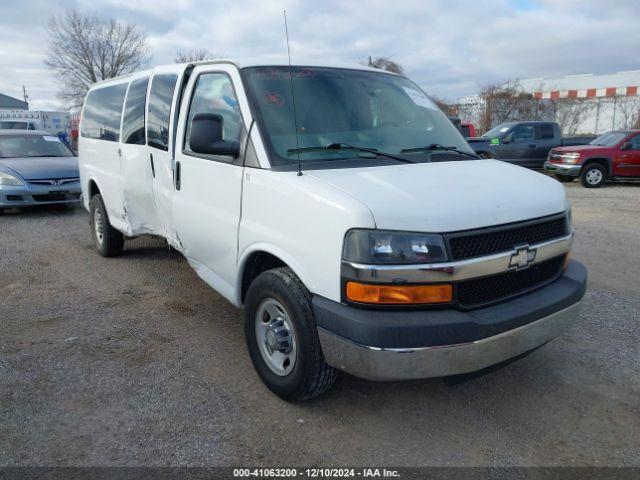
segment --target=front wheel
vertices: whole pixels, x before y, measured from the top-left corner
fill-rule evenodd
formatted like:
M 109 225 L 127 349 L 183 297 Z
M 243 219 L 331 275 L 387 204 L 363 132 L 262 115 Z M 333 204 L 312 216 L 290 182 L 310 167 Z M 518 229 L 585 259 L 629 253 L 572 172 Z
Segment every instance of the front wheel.
M 123 234 L 111 226 L 109 221 L 104 203 L 100 194 L 97 194 L 92 197 L 90 204 L 90 223 L 92 236 L 96 250 L 103 256 L 108 257 L 116 256 L 122 254 L 124 243 L 124 238 Z
M 604 167 L 598 164 L 590 164 L 583 168 L 581 175 L 581 181 L 583 186 L 587 188 L 597 188 L 603 186 L 605 182 L 606 178 L 606 171 Z
M 319 395 L 330 389 L 337 376 L 336 370 L 326 364 L 318 337 L 317 328 L 311 304 L 311 295 L 303 284 L 289 268 L 276 268 L 262 273 L 252 283 L 248 291 L 245 304 L 245 333 L 248 349 L 254 366 L 261 379 L 270 390 L 287 401 L 304 401 Z

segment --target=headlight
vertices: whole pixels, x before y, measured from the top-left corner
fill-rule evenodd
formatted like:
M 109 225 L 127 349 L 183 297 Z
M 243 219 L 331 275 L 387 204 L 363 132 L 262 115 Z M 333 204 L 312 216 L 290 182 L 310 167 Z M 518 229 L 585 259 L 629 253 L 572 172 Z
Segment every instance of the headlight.
M 0 172 L 0 185 L 6 185 L 17 186 L 24 185 L 24 182 L 14 176 L 11 175 L 3 172 Z
M 578 160 L 580 157 L 580 153 L 576 152 L 565 153 L 559 156 L 564 164 L 576 164 Z
M 353 229 L 346 233 L 343 249 L 343 259 L 357 263 L 376 264 L 406 264 L 439 262 L 447 260 L 444 241 L 441 235 L 419 233 L 362 229 Z

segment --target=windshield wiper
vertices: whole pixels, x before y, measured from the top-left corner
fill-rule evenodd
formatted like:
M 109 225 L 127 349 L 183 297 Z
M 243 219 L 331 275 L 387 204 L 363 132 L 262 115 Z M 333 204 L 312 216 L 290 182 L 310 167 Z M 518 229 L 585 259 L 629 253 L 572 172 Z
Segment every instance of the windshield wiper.
M 406 163 L 416 163 L 411 160 L 380 151 L 374 148 L 354 146 L 346 143 L 332 143 L 326 146 L 321 146 L 307 147 L 288 149 L 287 154 L 302 152 L 317 151 L 329 151 L 334 150 L 338 151 L 343 150 L 352 150 L 369 153 L 374 155 L 377 157 L 383 157 Z
M 435 150 L 440 150 L 449 151 L 477 159 L 480 159 L 476 154 L 472 154 L 468 152 L 461 150 L 456 147 L 452 146 L 446 146 L 439 144 L 433 143 L 424 147 L 420 147 L 404 149 L 401 150 L 401 154 L 402 153 L 431 152 Z

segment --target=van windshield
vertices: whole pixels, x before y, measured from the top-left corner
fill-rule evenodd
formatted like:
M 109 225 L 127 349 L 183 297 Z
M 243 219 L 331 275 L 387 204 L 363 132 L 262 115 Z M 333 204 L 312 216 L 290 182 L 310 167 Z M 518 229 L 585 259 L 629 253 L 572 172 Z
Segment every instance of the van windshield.
M 242 71 L 260 123 L 270 149 L 272 163 L 279 165 L 296 163 L 299 153 L 301 162 L 333 161 L 337 159 L 371 157 L 362 147 L 413 161 L 423 161 L 430 156 L 420 149 L 436 145 L 474 154 L 457 129 L 421 89 L 406 78 L 381 72 L 331 68 L 301 67 L 290 67 L 249 67 Z M 448 157 L 457 160 L 470 159 L 466 156 L 453 154 Z M 291 79 L 295 98 L 295 126 Z M 356 148 L 335 148 L 338 144 Z M 295 133 L 297 124 L 298 139 Z

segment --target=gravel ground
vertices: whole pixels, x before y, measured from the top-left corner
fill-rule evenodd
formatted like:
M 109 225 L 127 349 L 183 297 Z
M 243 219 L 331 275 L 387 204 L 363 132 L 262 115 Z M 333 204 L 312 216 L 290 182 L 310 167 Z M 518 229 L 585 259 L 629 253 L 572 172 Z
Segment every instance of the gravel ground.
M 306 404 L 291 405 L 280 400 L 263 387 L 251 365 L 244 343 L 241 313 L 199 280 L 182 257 L 155 238 L 142 237 L 128 243 L 123 257 L 104 260 L 92 250 L 87 214 L 81 209 L 42 208 L 0 215 L 0 465 L 115 465 L 392 465 L 396 466 L 507 465 L 640 465 L 640 254 L 640 185 L 614 185 L 590 191 L 575 183 L 567 186 L 573 205 L 577 237 L 573 256 L 587 264 L 591 282 L 584 306 L 584 318 L 571 331 L 522 360 L 486 375 L 453 386 L 441 379 L 385 384 L 368 382 L 343 375 L 329 394 Z

